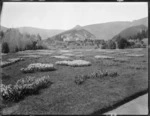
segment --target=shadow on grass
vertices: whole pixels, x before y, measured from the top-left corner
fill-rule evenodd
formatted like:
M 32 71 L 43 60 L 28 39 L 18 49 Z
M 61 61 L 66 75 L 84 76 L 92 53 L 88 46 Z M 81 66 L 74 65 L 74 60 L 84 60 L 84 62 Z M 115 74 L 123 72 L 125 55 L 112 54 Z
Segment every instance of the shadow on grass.
M 52 71 L 56 71 L 58 69 L 55 68 L 53 69 L 48 70 L 50 69 L 47 70 L 38 70 L 40 71 L 36 70 L 32 70 L 22 71 L 22 73 L 26 74 L 39 72 L 45 72 Z
M 11 76 L 2 72 L 1 74 L 3 81 L 4 79 L 8 79 L 13 78 Z
M 114 109 L 115 109 L 120 106 L 132 100 L 136 99 L 136 98 L 145 94 L 148 92 L 148 89 L 141 91 L 134 94 L 128 97 L 127 97 L 124 99 L 120 101 L 119 101 L 113 105 L 111 106 L 106 107 L 94 112 L 95 113 L 89 114 L 92 115 L 98 115 L 103 114 Z

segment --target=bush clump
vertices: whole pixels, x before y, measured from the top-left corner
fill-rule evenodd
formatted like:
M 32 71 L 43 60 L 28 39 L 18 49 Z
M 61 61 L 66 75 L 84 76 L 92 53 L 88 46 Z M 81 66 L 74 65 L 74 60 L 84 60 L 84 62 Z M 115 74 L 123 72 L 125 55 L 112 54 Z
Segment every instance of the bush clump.
M 17 101 L 26 96 L 27 95 L 33 94 L 38 92 L 39 90 L 48 86 L 51 82 L 49 79 L 49 76 L 43 76 L 45 77 L 38 78 L 38 79 L 34 77 L 29 77 L 18 80 L 14 86 L 10 84 L 8 85 L 1 84 L 1 93 L 3 100 L 8 101 Z
M 124 38 L 119 38 L 117 41 L 118 47 L 119 49 L 123 49 L 129 47 L 130 46 L 130 42 L 129 42 Z
M 107 42 L 107 45 L 108 49 L 116 49 L 116 43 L 114 41 L 110 40 Z
M 87 75 L 78 75 L 80 76 L 75 76 L 75 83 L 78 85 L 82 84 L 88 77 L 89 79 L 89 76 Z

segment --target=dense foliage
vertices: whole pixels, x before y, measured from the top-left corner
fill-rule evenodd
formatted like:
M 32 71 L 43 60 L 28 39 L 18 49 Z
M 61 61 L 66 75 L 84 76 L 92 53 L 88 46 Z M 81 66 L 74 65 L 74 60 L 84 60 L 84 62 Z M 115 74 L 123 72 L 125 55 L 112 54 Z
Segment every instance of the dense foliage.
M 2 44 L 2 53 L 8 53 L 9 52 L 9 48 L 7 43 L 5 42 L 3 43 Z
M 142 31 L 131 37 L 131 36 L 127 39 L 136 40 L 139 39 L 137 40 L 142 40 L 144 38 L 148 38 L 148 30 L 142 30 Z
M 47 47 L 45 43 L 41 40 L 41 36 L 39 34 L 37 35 L 22 34 L 16 29 L 9 29 L 5 32 L 0 32 L 0 34 L 2 45 L 2 52 L 5 53 L 12 52 L 16 52 L 24 50 L 29 50 L 42 49 L 46 49 Z
M 128 48 L 126 47 L 130 46 L 130 44 L 125 38 L 121 38 L 120 35 L 117 40 L 118 48 L 121 49 Z

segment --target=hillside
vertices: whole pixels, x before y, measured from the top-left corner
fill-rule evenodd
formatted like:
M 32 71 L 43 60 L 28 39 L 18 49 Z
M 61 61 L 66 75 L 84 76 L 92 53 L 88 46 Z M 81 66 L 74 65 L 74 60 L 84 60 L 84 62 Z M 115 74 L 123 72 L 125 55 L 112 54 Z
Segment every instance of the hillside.
M 137 25 L 139 26 L 134 26 L 127 28 L 119 33 L 120 34 L 115 35 L 112 39 L 114 40 L 119 36 L 123 37 L 124 38 L 128 39 L 132 38 L 139 33 L 140 33 L 144 30 L 145 31 L 149 28 L 144 25 Z
M 138 19 L 140 20 L 135 20 L 131 22 L 131 26 L 142 25 L 146 26 L 147 28 L 148 26 L 148 18 L 146 17 L 147 18 Z
M 96 24 L 84 26 L 83 28 L 87 30 L 96 36 L 97 39 L 109 40 L 110 39 L 115 35 L 122 31 L 124 29 L 128 27 L 129 27 L 130 23 L 128 22 L 109 22 L 111 23 Z
M 85 29 L 91 33 L 96 36 L 97 39 L 101 39 L 108 40 L 110 39 L 125 29 L 132 26 L 143 25 L 147 26 L 148 28 L 148 18 L 146 18 L 148 17 L 144 18 L 132 21 L 133 22 L 127 21 L 122 21 L 112 22 L 97 24 L 88 25 L 83 27 Z
M 6 27 L 2 26 L 0 26 L 0 31 L 6 32 L 5 31 L 8 29 Z
M 51 29 L 52 30 L 47 29 L 43 29 L 30 27 L 19 27 L 21 28 L 16 28 L 14 29 L 18 29 L 21 34 L 27 34 L 25 33 L 29 34 L 33 35 L 31 34 L 35 35 L 39 34 L 42 38 L 42 40 L 47 39 L 49 37 L 51 37 L 60 33 L 64 31 L 65 30 L 61 30 Z M 4 32 L 10 28 L 7 28 L 3 26 L 1 26 L 1 31 L 5 31 Z
M 77 41 L 78 40 L 83 41 L 87 39 L 88 40 L 92 40 L 96 38 L 95 36 L 86 30 L 79 26 L 75 27 L 74 28 L 67 31 L 61 33 L 48 39 L 47 38 L 47 42 L 52 41 L 50 40 L 63 41 Z
M 51 37 L 64 31 L 65 30 L 59 30 L 51 29 L 53 30 L 44 29 L 29 27 L 20 27 L 22 28 L 18 28 L 21 33 L 25 33 L 37 35 L 38 33 L 42 38 L 42 40 L 47 39 L 49 37 Z

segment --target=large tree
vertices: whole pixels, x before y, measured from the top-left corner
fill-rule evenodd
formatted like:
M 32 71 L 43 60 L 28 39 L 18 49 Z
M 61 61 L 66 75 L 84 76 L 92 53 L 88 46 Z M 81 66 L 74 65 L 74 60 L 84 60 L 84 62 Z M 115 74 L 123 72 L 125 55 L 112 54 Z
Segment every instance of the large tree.
M 3 42 L 2 45 L 2 53 L 8 53 L 9 51 L 9 47 L 7 43 L 5 42 Z
M 127 48 L 130 44 L 127 40 L 128 39 L 123 38 L 120 36 L 118 36 L 117 40 L 118 48 L 121 49 Z

